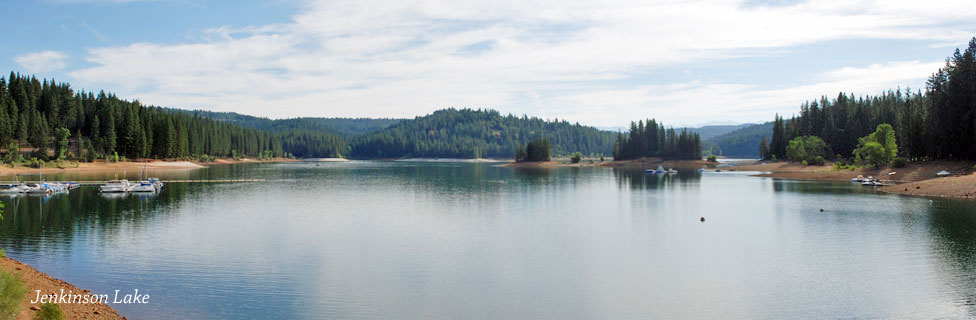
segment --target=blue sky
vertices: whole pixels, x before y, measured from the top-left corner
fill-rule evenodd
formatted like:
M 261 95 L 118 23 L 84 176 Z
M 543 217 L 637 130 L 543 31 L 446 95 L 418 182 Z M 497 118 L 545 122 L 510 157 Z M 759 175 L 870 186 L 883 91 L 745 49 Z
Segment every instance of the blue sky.
M 138 0 L 13 0 L 0 5 L 0 19 L 5 45 L 0 47 L 0 68 L 70 82 L 77 88 L 112 91 L 123 97 L 169 107 L 229 111 L 275 118 L 302 116 L 381 117 L 413 117 L 446 107 L 494 108 L 504 112 L 570 120 L 597 126 L 622 126 L 632 119 L 654 117 L 676 125 L 716 122 L 754 122 L 771 120 L 773 113 L 794 114 L 801 102 L 824 95 L 835 96 L 841 91 L 872 95 L 894 87 L 922 88 L 925 80 L 955 48 L 964 46 L 976 33 L 976 5 L 969 1 L 814 1 L 533 1 L 419 1 L 415 2 L 287 0 L 272 1 Z

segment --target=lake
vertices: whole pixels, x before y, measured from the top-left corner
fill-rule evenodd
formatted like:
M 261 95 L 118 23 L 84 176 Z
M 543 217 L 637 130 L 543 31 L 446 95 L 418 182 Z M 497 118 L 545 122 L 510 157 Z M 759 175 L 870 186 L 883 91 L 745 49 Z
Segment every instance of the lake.
M 853 183 L 790 181 L 751 177 L 744 173 L 684 172 L 674 175 L 645 175 L 642 171 L 605 168 L 513 169 L 486 163 L 422 163 L 353 161 L 338 163 L 299 163 L 221 165 L 190 171 L 158 175 L 165 179 L 261 178 L 267 181 L 246 183 L 171 183 L 158 195 L 101 195 L 91 186 L 48 197 L 22 196 L 0 198 L 6 206 L 0 230 L 0 245 L 8 255 L 53 276 L 98 293 L 138 290 L 151 296 L 146 305 L 111 305 L 128 318 L 267 318 L 625 319 L 880 318 L 976 317 L 976 202 L 886 195 Z M 47 179 L 77 179 L 77 175 L 64 174 Z

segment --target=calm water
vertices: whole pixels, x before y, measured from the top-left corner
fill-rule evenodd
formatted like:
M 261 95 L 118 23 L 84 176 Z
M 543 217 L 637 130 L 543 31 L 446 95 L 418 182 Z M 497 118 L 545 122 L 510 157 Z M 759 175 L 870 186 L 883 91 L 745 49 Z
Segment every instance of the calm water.
M 668 177 L 604 168 L 565 168 L 549 171 L 504 169 L 489 164 L 439 163 L 350 162 L 229 165 L 172 174 L 173 178 L 265 177 L 266 182 L 227 184 L 170 184 L 160 195 L 105 197 L 89 186 L 51 197 L 3 197 L 6 208 L 0 230 L 0 244 L 9 255 L 55 277 L 99 293 L 136 289 L 151 295 L 149 305 L 112 305 L 128 318 L 499 318 L 503 319 L 804 318 L 976 317 L 976 203 L 885 195 L 853 184 L 771 180 L 732 173 L 684 173 Z

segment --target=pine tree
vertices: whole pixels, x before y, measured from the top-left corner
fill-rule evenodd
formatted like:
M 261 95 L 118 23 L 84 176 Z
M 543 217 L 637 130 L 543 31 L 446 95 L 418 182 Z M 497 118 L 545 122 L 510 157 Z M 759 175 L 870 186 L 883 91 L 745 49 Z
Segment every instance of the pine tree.
M 47 151 L 49 136 L 49 131 L 45 117 L 41 116 L 38 111 L 33 111 L 30 123 L 30 129 L 31 133 L 29 138 L 29 142 L 36 150 L 36 156 L 41 159 L 47 159 Z

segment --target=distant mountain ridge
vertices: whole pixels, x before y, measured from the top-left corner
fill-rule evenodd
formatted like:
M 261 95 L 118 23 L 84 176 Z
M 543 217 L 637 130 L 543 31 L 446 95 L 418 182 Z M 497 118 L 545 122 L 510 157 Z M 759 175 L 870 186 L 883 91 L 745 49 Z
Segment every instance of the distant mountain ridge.
M 738 129 L 708 138 L 704 142 L 706 150 L 716 155 L 720 155 L 732 158 L 759 158 L 759 144 L 764 136 L 768 141 L 771 139 L 773 122 L 758 124 L 751 124 L 741 125 Z
M 677 128 L 678 131 L 684 129 L 694 133 L 698 133 L 702 140 L 705 140 L 744 128 L 754 125 L 752 124 L 722 124 L 720 125 L 707 125 L 699 127 L 693 127 Z
M 167 110 L 193 114 L 212 119 L 236 124 L 250 128 L 280 133 L 291 130 L 299 130 L 328 133 L 343 136 L 348 138 L 360 136 L 386 128 L 405 119 L 387 118 L 340 118 L 304 117 L 281 119 L 272 119 L 241 114 L 234 112 L 218 112 L 202 110 L 190 110 L 167 108 Z

